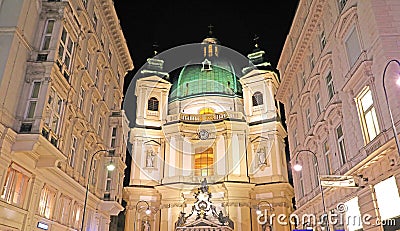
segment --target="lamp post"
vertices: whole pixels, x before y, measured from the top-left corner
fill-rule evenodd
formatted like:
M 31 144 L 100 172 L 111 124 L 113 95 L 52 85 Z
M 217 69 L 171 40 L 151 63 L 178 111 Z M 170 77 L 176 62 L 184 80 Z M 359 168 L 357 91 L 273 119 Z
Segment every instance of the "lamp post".
M 136 227 L 137 218 L 137 214 L 138 212 L 141 207 L 139 209 L 138 207 L 140 203 L 145 203 L 146 205 L 146 209 L 145 211 L 146 215 L 150 215 L 151 213 L 150 207 L 148 202 L 143 200 L 141 200 L 136 203 L 135 212 L 134 230 L 137 230 Z
M 393 62 L 397 63 L 400 68 L 400 63 L 398 60 L 394 59 L 392 60 L 390 60 L 386 65 L 384 69 L 383 76 L 383 87 L 385 95 L 386 102 L 387 108 L 388 109 L 391 121 L 391 125 L 393 130 L 395 140 L 397 147 L 398 154 L 400 155 L 400 145 L 399 140 L 397 135 L 397 131 L 395 125 L 392 113 L 390 106 L 386 89 L 385 84 L 385 76 L 388 66 Z M 396 82 L 399 86 L 400 84 L 400 79 Z
M 274 210 L 272 204 L 270 202 L 266 201 L 261 201 L 257 204 L 257 208 L 256 213 L 258 215 L 257 218 L 258 222 L 261 216 L 262 212 L 261 208 L 263 204 L 267 204 L 265 205 L 268 206 L 270 211 L 272 212 Z M 263 230 L 265 230 L 264 227 L 265 229 L 264 225 L 268 225 L 270 231 L 272 230 L 272 221 L 268 220 L 269 219 L 268 214 L 268 209 L 267 212 L 263 225 L 262 223 Z
M 86 185 L 86 190 L 84 203 L 83 207 L 83 211 L 81 227 L 81 231 L 84 231 L 84 226 L 86 210 L 88 196 L 89 190 L 90 175 L 94 158 L 96 155 L 102 152 L 106 152 L 108 153 L 111 151 L 109 150 L 102 149 L 95 152 L 91 157 L 90 161 L 88 177 Z M 111 162 L 107 167 L 107 170 L 112 171 L 116 168 L 115 167 Z
M 318 180 L 321 193 L 321 197 L 323 209 L 324 214 L 327 222 L 326 223 L 326 231 L 329 231 L 329 227 L 327 210 L 325 204 L 324 193 L 323 188 L 321 182 L 320 173 L 317 156 L 315 153 L 309 150 L 301 150 L 297 152 L 294 157 L 296 161 L 295 165 L 293 167 L 294 170 L 297 171 L 301 171 L 302 169 L 302 165 L 300 165 L 298 161 L 298 157 L 300 153 L 308 153 L 312 155 L 314 164 L 316 169 L 317 175 Z

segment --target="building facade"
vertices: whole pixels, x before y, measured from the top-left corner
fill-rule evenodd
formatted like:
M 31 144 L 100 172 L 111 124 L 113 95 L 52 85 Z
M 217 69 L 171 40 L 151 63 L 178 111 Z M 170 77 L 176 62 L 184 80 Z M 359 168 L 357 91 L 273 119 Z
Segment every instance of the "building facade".
M 288 215 L 292 210 L 293 189 L 288 180 L 284 140 L 286 133 L 280 119 L 280 111 L 274 97 L 279 81 L 278 75 L 264 59 L 264 51 L 257 49 L 245 59 L 246 65 L 250 62 L 256 66 L 244 68 L 244 74 L 238 74 L 233 57 L 228 55 L 229 50 L 220 45 L 217 39 L 210 35 L 187 53 L 178 50 L 176 54 L 185 54 L 186 62 L 175 76 L 163 69 L 164 60 L 158 56 L 149 59 L 136 83 L 135 94 L 137 99 L 136 124 L 131 128 L 129 141 L 132 146 L 132 161 L 130 185 L 124 188 L 124 198 L 127 202 L 125 230 L 267 230 L 269 224 L 262 224 L 257 221 L 258 211 Z M 289 230 L 289 226 L 283 226 L 272 223 L 273 230 Z
M 17 0 L 1 0 L 0 5 L 0 212 L 0 230 L 81 230 L 108 230 L 110 219 L 121 211 L 122 187 L 125 165 L 125 153 L 128 122 L 121 107 L 124 76 L 133 66 L 123 34 L 119 26 L 118 18 L 111 0 Z M 112 161 L 117 168 L 112 172 L 106 172 L 105 165 Z M 85 225 L 81 225 L 84 208 L 86 209 Z M 85 204 L 85 194 L 87 184 L 89 188 L 87 204 Z M 98 150 L 114 150 L 108 152 Z
M 343 215 L 355 217 L 357 221 L 332 222 L 331 229 L 361 230 L 398 230 L 400 211 L 397 207 L 400 203 L 399 192 L 400 184 L 399 151 L 396 147 L 388 106 L 389 104 L 397 131 L 400 123 L 400 106 L 399 102 L 400 90 L 396 83 L 400 67 L 393 59 L 399 59 L 400 37 L 400 10 L 398 1 L 388 0 L 300 0 L 293 23 L 288 35 L 279 61 L 278 68 L 282 75 L 282 82 L 277 92 L 277 99 L 284 103 L 292 165 L 298 161 L 302 162 L 303 168 L 301 172 L 293 172 L 296 203 L 295 215 L 314 214 L 318 218 L 323 212 L 322 202 L 325 202 L 327 212 L 331 215 Z M 324 175 L 332 175 L 353 177 L 357 187 L 324 187 L 324 199 L 321 195 L 319 184 Z M 307 150 L 315 153 L 319 172 L 311 155 L 297 153 L 301 150 Z M 311 227 L 316 228 L 315 224 L 299 223 L 299 228 Z M 368 216 L 367 220 L 358 222 L 360 216 Z M 388 102 L 384 96 L 387 89 Z M 389 68 L 384 73 L 387 63 Z

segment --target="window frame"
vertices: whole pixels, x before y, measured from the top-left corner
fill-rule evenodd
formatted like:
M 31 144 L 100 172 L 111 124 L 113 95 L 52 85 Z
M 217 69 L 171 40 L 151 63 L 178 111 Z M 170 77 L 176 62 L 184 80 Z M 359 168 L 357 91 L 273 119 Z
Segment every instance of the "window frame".
M 53 217 L 53 213 L 55 208 L 55 203 L 57 192 L 58 191 L 48 185 L 44 185 L 41 191 L 39 201 L 38 210 L 38 214 L 43 217 L 50 219 Z
M 21 208 L 24 206 L 25 199 L 28 188 L 30 181 L 32 175 L 21 167 L 13 163 L 8 168 L 5 176 L 5 180 L 2 186 L 1 190 L 0 199 L 6 202 L 6 203 L 14 205 Z M 18 200 L 16 202 L 16 196 L 18 196 Z M 18 193 L 17 190 L 17 185 L 18 186 Z
M 356 100 L 359 116 L 361 126 L 365 143 L 366 144 L 370 142 L 376 138 L 380 133 L 381 131 L 379 124 L 378 116 L 376 111 L 374 98 L 373 93 L 370 87 L 366 86 L 357 96 L 355 100 Z M 372 101 L 371 105 L 366 109 L 365 110 L 362 102 L 364 98 L 364 96 L 365 98 L 369 92 Z M 368 113 L 371 113 L 372 124 L 369 124 L 367 118 L 366 119 Z M 375 136 L 374 137 L 371 133 L 371 128 L 375 134 Z
M 256 91 L 252 96 L 252 106 L 255 107 L 260 106 L 264 104 L 263 94 L 259 91 Z
M 78 144 L 77 146 L 78 138 L 77 140 L 76 136 L 72 136 L 71 141 L 70 147 L 70 151 L 68 161 L 69 166 L 74 167 L 75 165 L 76 156 L 77 152 Z
M 27 104 L 24 118 L 27 119 L 34 119 L 36 112 L 37 105 L 41 91 L 41 81 L 33 81 L 30 87 L 29 96 L 27 102 Z M 37 93 L 34 93 L 37 85 L 35 84 L 39 84 L 38 85 Z M 33 105 L 34 108 L 32 109 L 32 105 Z M 30 111 L 32 110 L 32 112 Z
M 337 143 L 338 152 L 339 156 L 339 161 L 342 167 L 347 161 L 346 148 L 344 136 L 343 128 L 342 124 L 338 124 L 340 125 L 336 126 L 335 131 Z M 339 127 L 341 131 L 341 135 L 340 137 L 338 131 Z
M 45 24 L 44 29 L 40 46 L 40 50 L 49 50 L 52 36 L 53 33 L 56 20 L 54 19 L 47 19 Z M 52 26 L 51 31 L 48 31 L 50 22 L 52 22 L 53 25 Z
M 71 37 L 69 32 L 68 31 L 64 26 L 62 29 L 59 45 L 57 53 L 57 58 L 61 64 L 65 66 L 66 67 L 65 69 L 69 72 L 71 69 L 72 62 L 72 58 L 74 53 L 75 43 Z M 70 58 L 69 59 L 68 62 L 68 66 L 65 62 L 66 62 L 66 57 Z M 63 41 L 64 33 L 65 31 L 65 41 Z M 71 42 L 71 48 L 68 48 L 68 47 Z M 61 46 L 62 48 L 62 52 L 60 52 L 61 50 Z
M 330 154 L 331 150 L 330 148 L 329 141 L 327 138 L 322 144 L 324 158 L 325 170 L 326 175 L 331 175 L 332 173 L 332 168 L 331 164 L 332 162 Z
M 147 102 L 147 110 L 150 111 L 159 111 L 159 100 L 155 97 L 153 96 L 152 98 L 151 96 Z
M 346 36 L 345 35 L 344 40 L 343 42 L 346 54 L 347 61 L 350 68 L 354 66 L 362 53 L 362 49 L 360 36 L 357 28 L 356 25 L 353 25 L 350 29 Z M 350 53 L 348 47 L 351 47 L 347 45 L 349 40 L 352 36 L 354 32 L 355 33 L 354 36 L 356 36 L 359 50 L 358 55 L 357 57 L 350 57 Z M 352 48 L 354 48 L 354 44 L 350 44 Z
M 335 93 L 335 89 L 333 79 L 332 73 L 333 72 L 329 71 L 325 78 L 326 82 L 326 84 L 328 96 L 329 101 L 334 97 Z M 328 79 L 329 77 L 329 81 Z

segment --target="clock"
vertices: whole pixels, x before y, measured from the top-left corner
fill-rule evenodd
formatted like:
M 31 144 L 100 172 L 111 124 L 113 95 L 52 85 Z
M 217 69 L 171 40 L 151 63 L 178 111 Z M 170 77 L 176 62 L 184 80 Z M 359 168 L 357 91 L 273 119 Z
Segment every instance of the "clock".
M 209 135 L 209 132 L 206 130 L 203 129 L 199 131 L 198 134 L 198 135 L 201 140 L 205 140 L 208 139 Z

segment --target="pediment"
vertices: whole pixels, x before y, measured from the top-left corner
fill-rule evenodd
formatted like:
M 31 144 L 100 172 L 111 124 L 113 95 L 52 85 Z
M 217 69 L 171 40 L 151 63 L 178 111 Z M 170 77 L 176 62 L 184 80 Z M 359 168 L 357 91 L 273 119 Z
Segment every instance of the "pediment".
M 144 143 L 145 145 L 154 146 L 158 146 L 162 145 L 158 142 L 154 140 L 149 140 L 151 141 L 148 141 Z
M 143 81 L 157 83 L 161 83 L 170 84 L 170 82 L 168 82 L 168 81 L 161 78 L 155 75 L 151 76 L 145 77 L 139 79 L 138 81 Z

